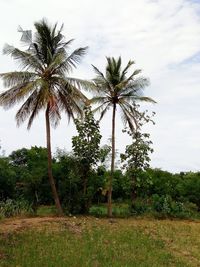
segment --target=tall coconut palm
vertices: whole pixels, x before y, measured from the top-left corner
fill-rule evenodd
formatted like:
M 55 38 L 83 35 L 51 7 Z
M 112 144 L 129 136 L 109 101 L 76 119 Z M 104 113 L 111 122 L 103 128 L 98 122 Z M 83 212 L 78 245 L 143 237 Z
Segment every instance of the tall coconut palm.
M 142 101 L 155 102 L 154 100 L 148 97 L 144 97 L 142 94 L 142 89 L 149 84 L 148 79 L 141 77 L 136 77 L 142 70 L 136 70 L 130 74 L 132 75 L 127 76 L 128 69 L 135 63 L 130 60 L 123 70 L 122 67 L 121 56 L 117 59 L 108 57 L 105 75 L 97 68 L 93 66 L 97 78 L 93 79 L 95 85 L 93 91 L 94 96 L 91 100 L 91 102 L 98 105 L 95 111 L 101 111 L 100 120 L 111 107 L 112 109 L 112 150 L 111 169 L 111 173 L 109 181 L 108 194 L 108 216 L 111 217 L 112 215 L 112 185 L 113 175 L 115 167 L 115 124 L 117 105 L 121 110 L 121 114 L 123 122 L 128 124 L 131 130 L 133 130 L 137 123 L 136 119 L 137 115 L 137 110 L 134 108 L 137 101 Z
M 3 51 L 5 55 L 11 55 L 12 58 L 20 63 L 22 70 L 0 74 L 4 82 L 4 86 L 10 89 L 0 94 L 0 105 L 5 108 L 9 108 L 22 101 L 25 101 L 16 113 L 16 120 L 18 126 L 28 118 L 28 124 L 27 128 L 30 129 L 33 121 L 40 111 L 45 111 L 47 147 L 48 155 L 48 174 L 53 196 L 59 215 L 63 213 L 52 172 L 51 138 L 50 135 L 50 125 L 56 127 L 60 120 L 62 111 L 66 112 L 69 119 L 76 114 L 81 114 L 83 103 L 86 99 L 79 89 L 83 81 L 67 77 L 70 71 L 79 63 L 81 58 L 85 53 L 87 48 L 80 48 L 68 54 L 67 49 L 73 40 L 66 41 L 62 33 L 63 26 L 57 30 L 57 24 L 51 27 L 45 19 L 34 24 L 36 31 L 33 37 L 31 31 L 22 31 L 22 40 L 29 47 L 24 51 L 9 45 L 6 45 Z

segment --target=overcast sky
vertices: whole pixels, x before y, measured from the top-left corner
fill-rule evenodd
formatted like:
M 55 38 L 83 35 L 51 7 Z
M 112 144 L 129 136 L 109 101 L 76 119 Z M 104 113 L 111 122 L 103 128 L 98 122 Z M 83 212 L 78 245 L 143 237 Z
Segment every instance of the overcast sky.
M 7 43 L 14 45 L 23 49 L 19 41 L 21 36 L 17 31 L 19 25 L 24 29 L 33 29 L 33 23 L 45 17 L 52 23 L 58 22 L 60 24 L 64 23 L 64 33 L 67 39 L 75 38 L 72 49 L 82 46 L 89 46 L 88 54 L 84 57 L 81 64 L 72 76 L 81 78 L 92 79 L 94 75 L 91 65 L 92 63 L 100 69 L 104 71 L 106 55 L 117 57 L 121 55 L 124 66 L 130 58 L 136 61 L 135 68 L 143 69 L 143 76 L 150 77 L 151 85 L 145 89 L 145 95 L 153 98 L 157 101 L 157 105 L 148 105 L 148 108 L 156 112 L 156 125 L 147 127 L 154 145 L 154 152 L 151 163 L 152 167 L 156 167 L 175 172 L 191 170 L 195 171 L 200 170 L 200 0 L 193 1 L 185 0 L 86 0 L 75 0 L 71 1 L 61 0 L 0 0 L 0 50 Z M 6 111 L 0 108 L 0 137 L 1 143 L 7 154 L 16 149 L 33 145 L 45 146 L 46 142 L 44 114 L 40 115 L 35 121 L 30 131 L 26 131 L 26 125 L 17 128 L 14 118 L 17 107 Z M 57 147 L 71 151 L 71 138 L 76 132 L 72 123 L 68 126 L 67 119 L 63 114 L 63 119 L 56 130 L 52 132 L 52 145 L 55 152 Z M 111 113 L 108 113 L 101 123 L 101 130 L 103 135 L 102 144 L 106 143 L 111 134 Z M 129 140 L 121 131 L 123 127 L 118 116 L 117 121 L 117 148 L 121 153 Z M 17 70 L 17 66 L 8 56 L 4 56 L 0 53 L 0 72 Z M 1 83 L 0 91 L 4 90 Z

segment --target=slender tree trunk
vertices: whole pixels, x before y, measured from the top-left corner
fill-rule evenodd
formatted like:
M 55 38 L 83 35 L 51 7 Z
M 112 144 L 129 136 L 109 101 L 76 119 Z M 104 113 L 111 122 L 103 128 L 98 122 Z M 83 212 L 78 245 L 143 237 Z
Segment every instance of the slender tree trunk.
M 87 213 L 87 201 L 86 197 L 87 191 L 87 175 L 88 174 L 84 173 L 83 184 L 83 204 L 82 211 L 84 214 Z
M 116 108 L 116 104 L 114 103 L 113 107 L 112 124 L 112 151 L 111 168 L 111 173 L 109 182 L 108 195 L 108 217 L 112 218 L 112 185 L 114 173 L 115 163 L 115 122 Z
M 48 175 L 50 184 L 52 191 L 53 196 L 58 213 L 59 216 L 61 216 L 63 215 L 63 211 L 61 206 L 59 198 L 55 184 L 54 177 L 53 179 L 52 167 L 52 163 L 51 146 L 51 142 L 50 129 L 49 112 L 49 105 L 46 110 L 46 115 L 45 113 L 46 119 L 46 128 L 47 144 L 48 162 Z
M 135 187 L 136 182 L 136 178 L 134 177 L 132 178 L 131 187 L 131 208 L 134 208 L 135 204 L 136 196 L 137 198 L 136 189 L 136 185 Z
M 85 198 L 87 191 L 87 186 L 88 179 L 87 175 L 88 177 L 88 172 L 87 171 L 83 171 L 83 194 Z

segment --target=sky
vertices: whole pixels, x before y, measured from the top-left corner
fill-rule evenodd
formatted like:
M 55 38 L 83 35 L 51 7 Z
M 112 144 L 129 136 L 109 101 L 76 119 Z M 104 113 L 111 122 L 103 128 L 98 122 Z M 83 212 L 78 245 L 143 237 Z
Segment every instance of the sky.
M 200 23 L 200 0 L 108 0 L 75 0 L 71 1 L 61 0 L 54 1 L 50 0 L 0 0 L 0 51 L 6 43 L 25 49 L 20 42 L 21 35 L 17 30 L 19 25 L 25 30 L 34 30 L 34 22 L 47 18 L 50 23 L 64 24 L 63 32 L 67 39 L 75 39 L 72 45 L 71 50 L 81 47 L 89 46 L 87 55 L 83 58 L 81 63 L 71 76 L 86 79 L 91 79 L 95 77 L 91 63 L 104 72 L 106 61 L 106 56 L 122 57 L 124 67 L 130 58 L 137 63 L 133 68 L 142 69 L 142 76 L 149 78 L 151 83 L 143 93 L 157 101 L 155 105 L 149 104 L 142 107 L 156 112 L 155 120 L 156 124 L 147 126 L 144 130 L 150 132 L 153 143 L 154 152 L 152 156 L 151 166 L 174 172 L 187 171 L 200 171 L 200 165 Z M 46 142 L 44 114 L 40 114 L 33 124 L 31 130 L 27 131 L 25 124 L 19 128 L 16 127 L 15 116 L 18 106 L 6 111 L 0 108 L 0 138 L 2 147 L 7 155 L 14 150 L 24 147 L 39 146 L 45 146 Z M 62 121 L 56 130 L 52 130 L 52 145 L 54 153 L 57 147 L 71 151 L 71 137 L 77 133 L 72 121 L 69 125 L 67 119 L 63 113 Z M 123 127 L 118 113 L 117 120 L 116 147 L 119 152 L 123 152 L 130 139 L 122 131 Z M 102 145 L 108 143 L 111 135 L 111 110 L 101 122 Z M 14 61 L 0 52 L 0 72 L 20 70 Z M 0 92 L 6 90 L 0 82 Z

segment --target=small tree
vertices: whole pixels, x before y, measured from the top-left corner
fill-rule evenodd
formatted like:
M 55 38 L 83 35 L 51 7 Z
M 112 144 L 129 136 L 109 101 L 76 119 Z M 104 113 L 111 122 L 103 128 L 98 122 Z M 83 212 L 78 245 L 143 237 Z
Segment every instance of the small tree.
M 147 113 L 147 111 L 141 113 L 138 112 L 137 122 L 136 123 L 136 127 L 134 131 L 132 131 L 125 129 L 124 132 L 127 132 L 132 138 L 132 142 L 131 144 L 126 146 L 125 153 L 120 155 L 121 157 L 121 161 L 125 163 L 124 166 L 126 168 L 128 176 L 129 176 L 131 185 L 131 206 L 134 207 L 134 205 L 136 197 L 136 191 L 137 187 L 140 187 L 142 181 L 140 180 L 141 174 L 144 170 L 147 170 L 150 166 L 149 162 L 151 161 L 149 154 L 154 152 L 151 146 L 153 141 L 149 140 L 150 134 L 141 132 L 141 127 L 146 123 L 150 122 L 150 121 L 154 123 L 151 118 Z M 154 116 L 155 112 L 151 115 Z
M 34 146 L 29 149 L 25 148 L 19 149 L 11 153 L 9 157 L 10 162 L 10 166 L 12 166 L 15 171 L 16 175 L 16 195 L 24 198 L 32 203 L 32 207 L 35 212 L 38 206 L 38 205 L 42 203 L 48 195 L 48 200 L 52 200 L 50 192 L 50 188 L 46 182 L 47 180 L 47 167 L 48 169 L 47 160 L 47 150 L 46 148 Z M 43 188 L 46 187 L 46 190 Z
M 92 112 L 90 107 L 85 107 L 84 111 L 84 118 L 85 119 L 81 120 L 76 119 L 75 122 L 76 128 L 78 132 L 78 135 L 73 137 L 72 139 L 72 143 L 73 151 L 76 157 L 79 159 L 80 163 L 82 176 L 83 186 L 83 196 L 84 200 L 83 209 L 84 212 L 87 211 L 88 202 L 87 199 L 87 190 L 88 176 L 92 166 L 96 165 L 99 160 L 100 156 L 100 141 L 102 136 L 101 136 L 99 128 L 99 122 L 95 120 Z

